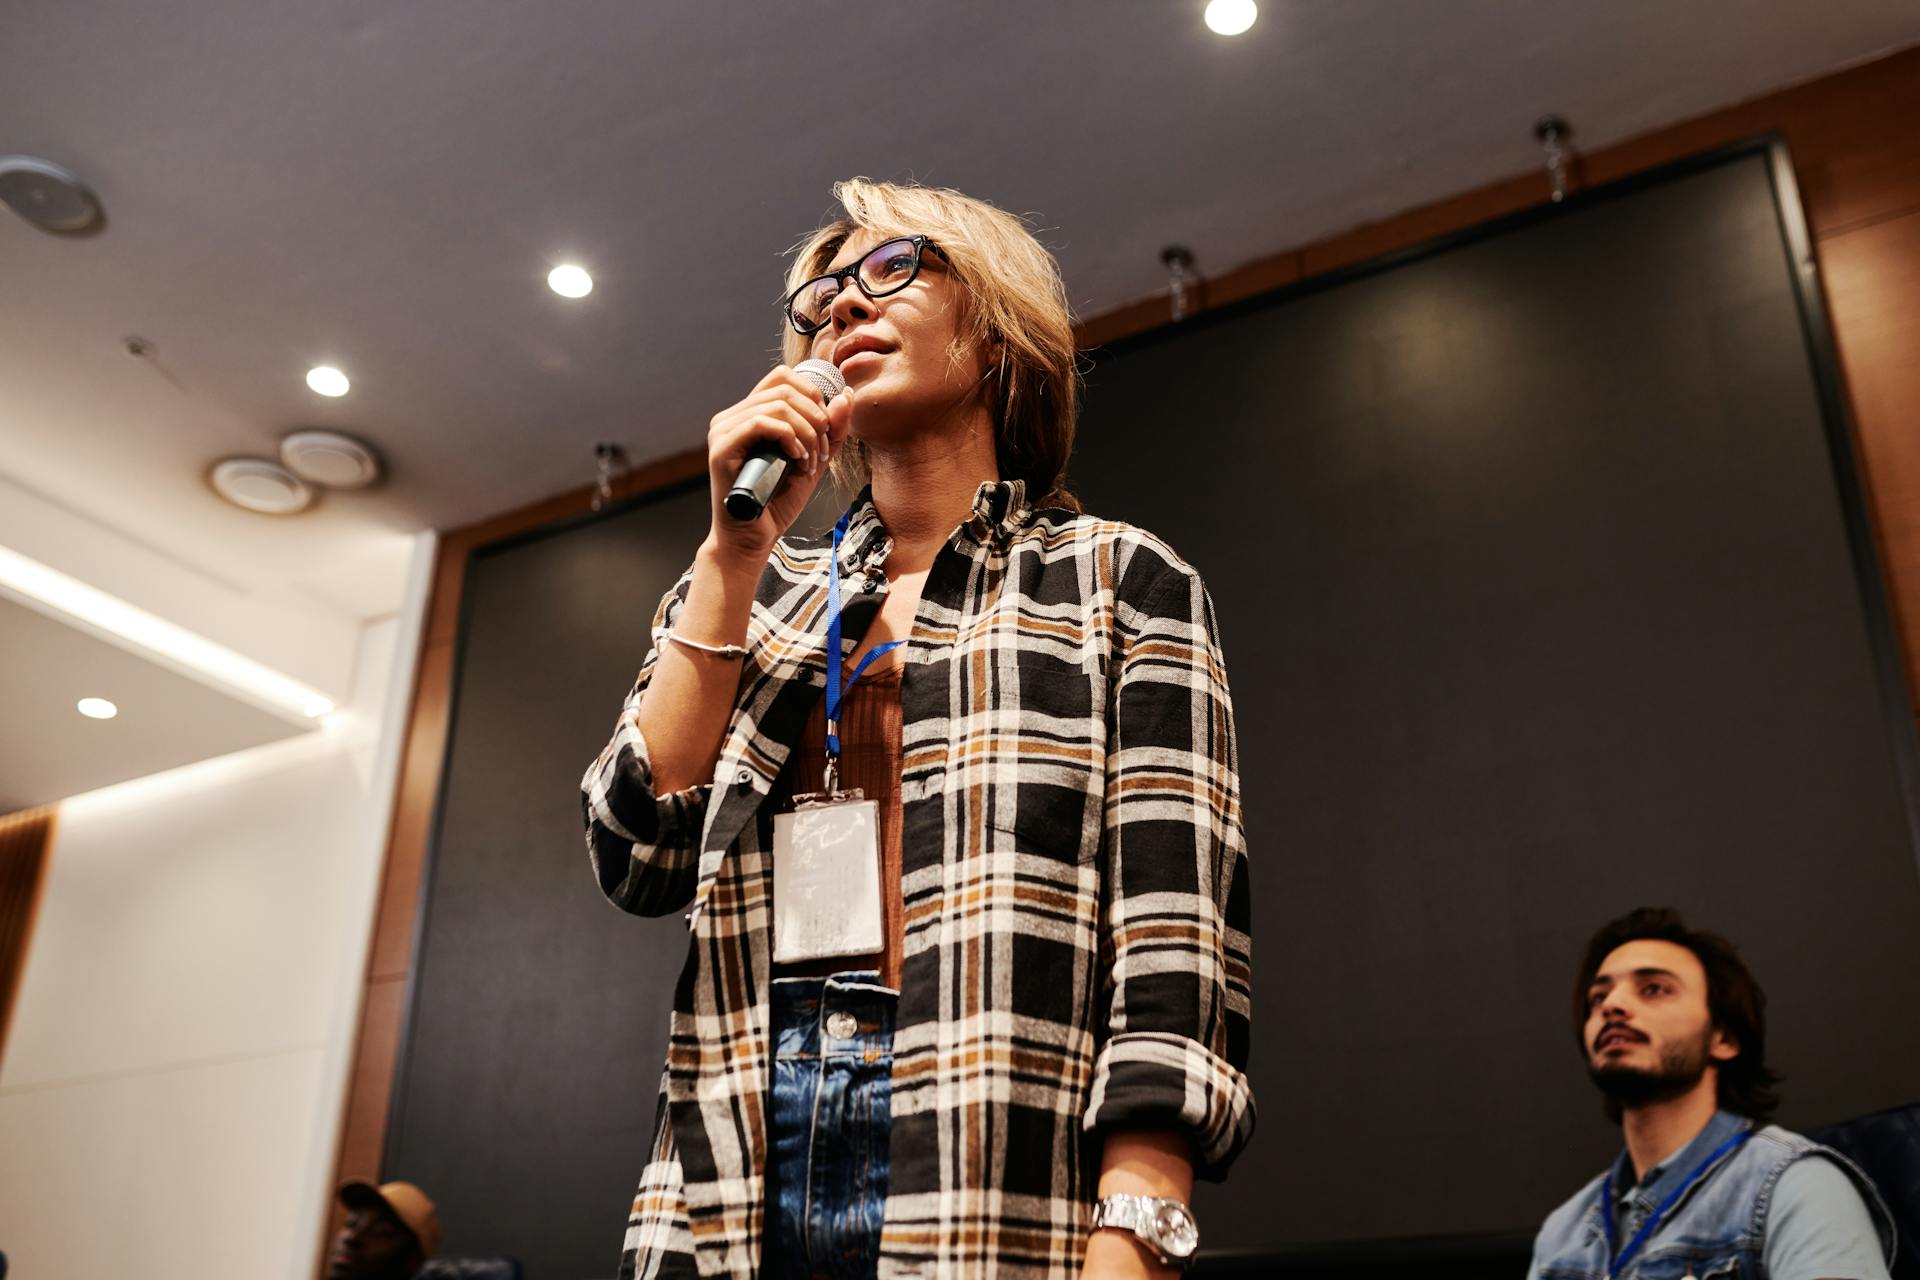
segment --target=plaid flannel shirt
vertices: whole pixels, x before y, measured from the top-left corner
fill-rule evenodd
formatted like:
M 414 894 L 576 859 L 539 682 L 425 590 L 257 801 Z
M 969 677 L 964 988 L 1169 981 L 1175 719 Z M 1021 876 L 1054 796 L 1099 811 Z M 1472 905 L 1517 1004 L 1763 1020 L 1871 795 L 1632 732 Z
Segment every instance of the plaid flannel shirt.
M 1127 525 L 1028 506 L 1019 481 L 982 485 L 972 514 L 932 564 L 903 657 L 903 974 L 894 1041 L 890 1183 L 881 1242 L 881 1276 L 1075 1276 L 1090 1228 L 1102 1129 L 1171 1127 L 1191 1135 L 1199 1176 L 1218 1179 L 1253 1131 L 1254 1103 L 1245 1074 L 1250 996 L 1249 899 L 1232 712 L 1212 604 L 1198 575 L 1153 536 Z M 675 995 L 658 1133 L 631 1210 L 621 1275 L 756 1275 L 763 1231 L 769 1036 L 771 795 L 825 679 L 826 579 L 832 544 L 825 537 L 778 542 L 756 594 L 739 694 L 711 784 L 656 796 L 635 712 L 658 655 L 650 650 L 609 742 L 582 780 L 587 842 L 600 887 L 616 905 L 643 916 L 683 911 L 692 937 Z M 866 493 L 860 496 L 840 555 L 849 653 L 879 609 L 890 542 Z M 655 629 L 672 627 L 691 575 L 662 600 Z

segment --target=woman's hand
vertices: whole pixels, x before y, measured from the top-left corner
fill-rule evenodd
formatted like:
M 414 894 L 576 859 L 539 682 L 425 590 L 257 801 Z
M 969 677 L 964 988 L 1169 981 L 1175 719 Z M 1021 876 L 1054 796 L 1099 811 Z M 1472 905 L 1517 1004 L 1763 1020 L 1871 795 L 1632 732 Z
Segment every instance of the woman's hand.
M 694 559 L 691 581 L 671 627 L 674 635 L 699 646 L 746 645 L 755 591 L 773 544 L 801 514 L 847 432 L 853 407 L 850 394 L 837 396 L 831 411 L 822 406 L 818 389 L 783 365 L 770 370 L 746 397 L 713 417 L 707 438 L 713 527 Z M 711 780 L 742 678 L 740 662 L 684 645 L 661 641 L 656 663 L 637 710 L 637 725 L 648 747 L 654 793 L 661 796 Z M 749 452 L 763 445 L 772 445 L 789 458 L 787 474 L 758 518 L 739 522 L 725 513 L 724 500 Z
M 760 566 L 774 543 L 802 513 L 846 436 L 854 403 L 851 390 L 841 392 L 830 407 L 823 406 L 818 388 L 783 364 L 770 370 L 744 399 L 714 415 L 709 427 L 708 454 L 713 524 L 707 544 L 723 556 L 748 562 Z M 788 458 L 788 471 L 760 516 L 750 521 L 738 521 L 726 513 L 723 503 L 748 455 L 761 445 L 772 445 Z

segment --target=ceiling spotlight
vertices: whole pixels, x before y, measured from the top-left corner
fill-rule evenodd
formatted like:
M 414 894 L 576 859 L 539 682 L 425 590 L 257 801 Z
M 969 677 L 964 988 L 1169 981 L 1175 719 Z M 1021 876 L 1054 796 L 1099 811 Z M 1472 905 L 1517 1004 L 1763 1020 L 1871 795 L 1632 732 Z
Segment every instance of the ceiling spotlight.
M 563 264 L 552 269 L 546 280 L 553 291 L 567 298 L 580 298 L 590 293 L 593 287 L 593 280 L 587 271 L 575 264 Z
M 334 397 L 344 396 L 348 392 L 350 384 L 345 374 L 337 368 L 329 366 L 319 366 L 309 370 L 306 376 L 307 383 L 313 391 L 323 396 Z
M 236 457 L 218 461 L 209 473 L 209 483 L 222 498 L 247 510 L 269 515 L 288 515 L 305 509 L 313 500 L 312 490 L 299 478 L 280 465 L 267 459 Z
M 0 206 L 11 210 L 32 225 L 51 234 L 76 235 L 99 229 L 104 217 L 96 196 L 73 174 L 57 165 L 27 156 L 0 156 Z
M 316 429 L 295 431 L 282 439 L 280 446 L 281 459 L 286 468 L 305 481 L 332 489 L 360 489 L 380 479 L 382 469 L 379 457 L 370 445 L 343 433 Z
M 98 720 L 106 720 L 114 718 L 118 713 L 117 705 L 106 699 L 95 697 L 87 697 L 79 700 L 76 705 L 78 712 L 84 716 Z
M 1255 0 L 1210 0 L 1205 11 L 1205 22 L 1210 29 L 1220 35 L 1229 36 L 1241 34 L 1248 30 L 1257 18 L 1258 10 Z

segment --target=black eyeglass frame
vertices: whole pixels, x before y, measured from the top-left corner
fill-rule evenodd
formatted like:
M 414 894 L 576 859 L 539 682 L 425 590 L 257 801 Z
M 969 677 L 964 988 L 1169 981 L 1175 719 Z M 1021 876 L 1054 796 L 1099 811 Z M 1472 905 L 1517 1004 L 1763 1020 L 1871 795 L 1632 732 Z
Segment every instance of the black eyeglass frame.
M 826 326 L 828 319 L 824 317 L 810 327 L 804 327 L 793 306 L 800 295 L 824 280 L 836 281 L 835 300 L 849 282 L 871 301 L 898 293 L 912 284 L 919 274 L 925 251 L 930 249 L 944 261 L 950 261 L 944 251 L 928 235 L 916 234 L 911 236 L 897 237 L 881 243 L 841 269 L 809 278 L 789 294 L 782 303 L 782 309 L 791 327 L 802 337 L 810 337 Z M 868 288 L 859 276 L 860 268 L 874 255 L 891 246 L 904 243 L 913 245 L 913 266 L 901 283 L 876 292 Z

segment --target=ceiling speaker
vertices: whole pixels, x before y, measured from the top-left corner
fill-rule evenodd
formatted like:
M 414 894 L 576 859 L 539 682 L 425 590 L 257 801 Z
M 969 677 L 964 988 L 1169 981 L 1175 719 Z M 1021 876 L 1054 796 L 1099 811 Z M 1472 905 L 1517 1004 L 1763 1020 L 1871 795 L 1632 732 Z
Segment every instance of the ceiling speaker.
M 97 229 L 104 219 L 97 199 L 74 174 L 56 165 L 27 156 L 0 156 L 0 203 L 29 223 L 51 234 L 74 235 Z
M 281 459 L 289 470 L 306 481 L 333 489 L 356 489 L 366 487 L 380 478 L 382 471 L 379 457 L 368 444 L 342 433 L 314 429 L 293 432 L 282 439 L 280 447 Z
M 303 510 L 313 502 L 313 492 L 302 480 L 278 464 L 268 459 L 237 457 L 217 461 L 209 475 L 209 481 L 217 493 L 226 500 L 247 510 L 270 515 L 287 515 Z

